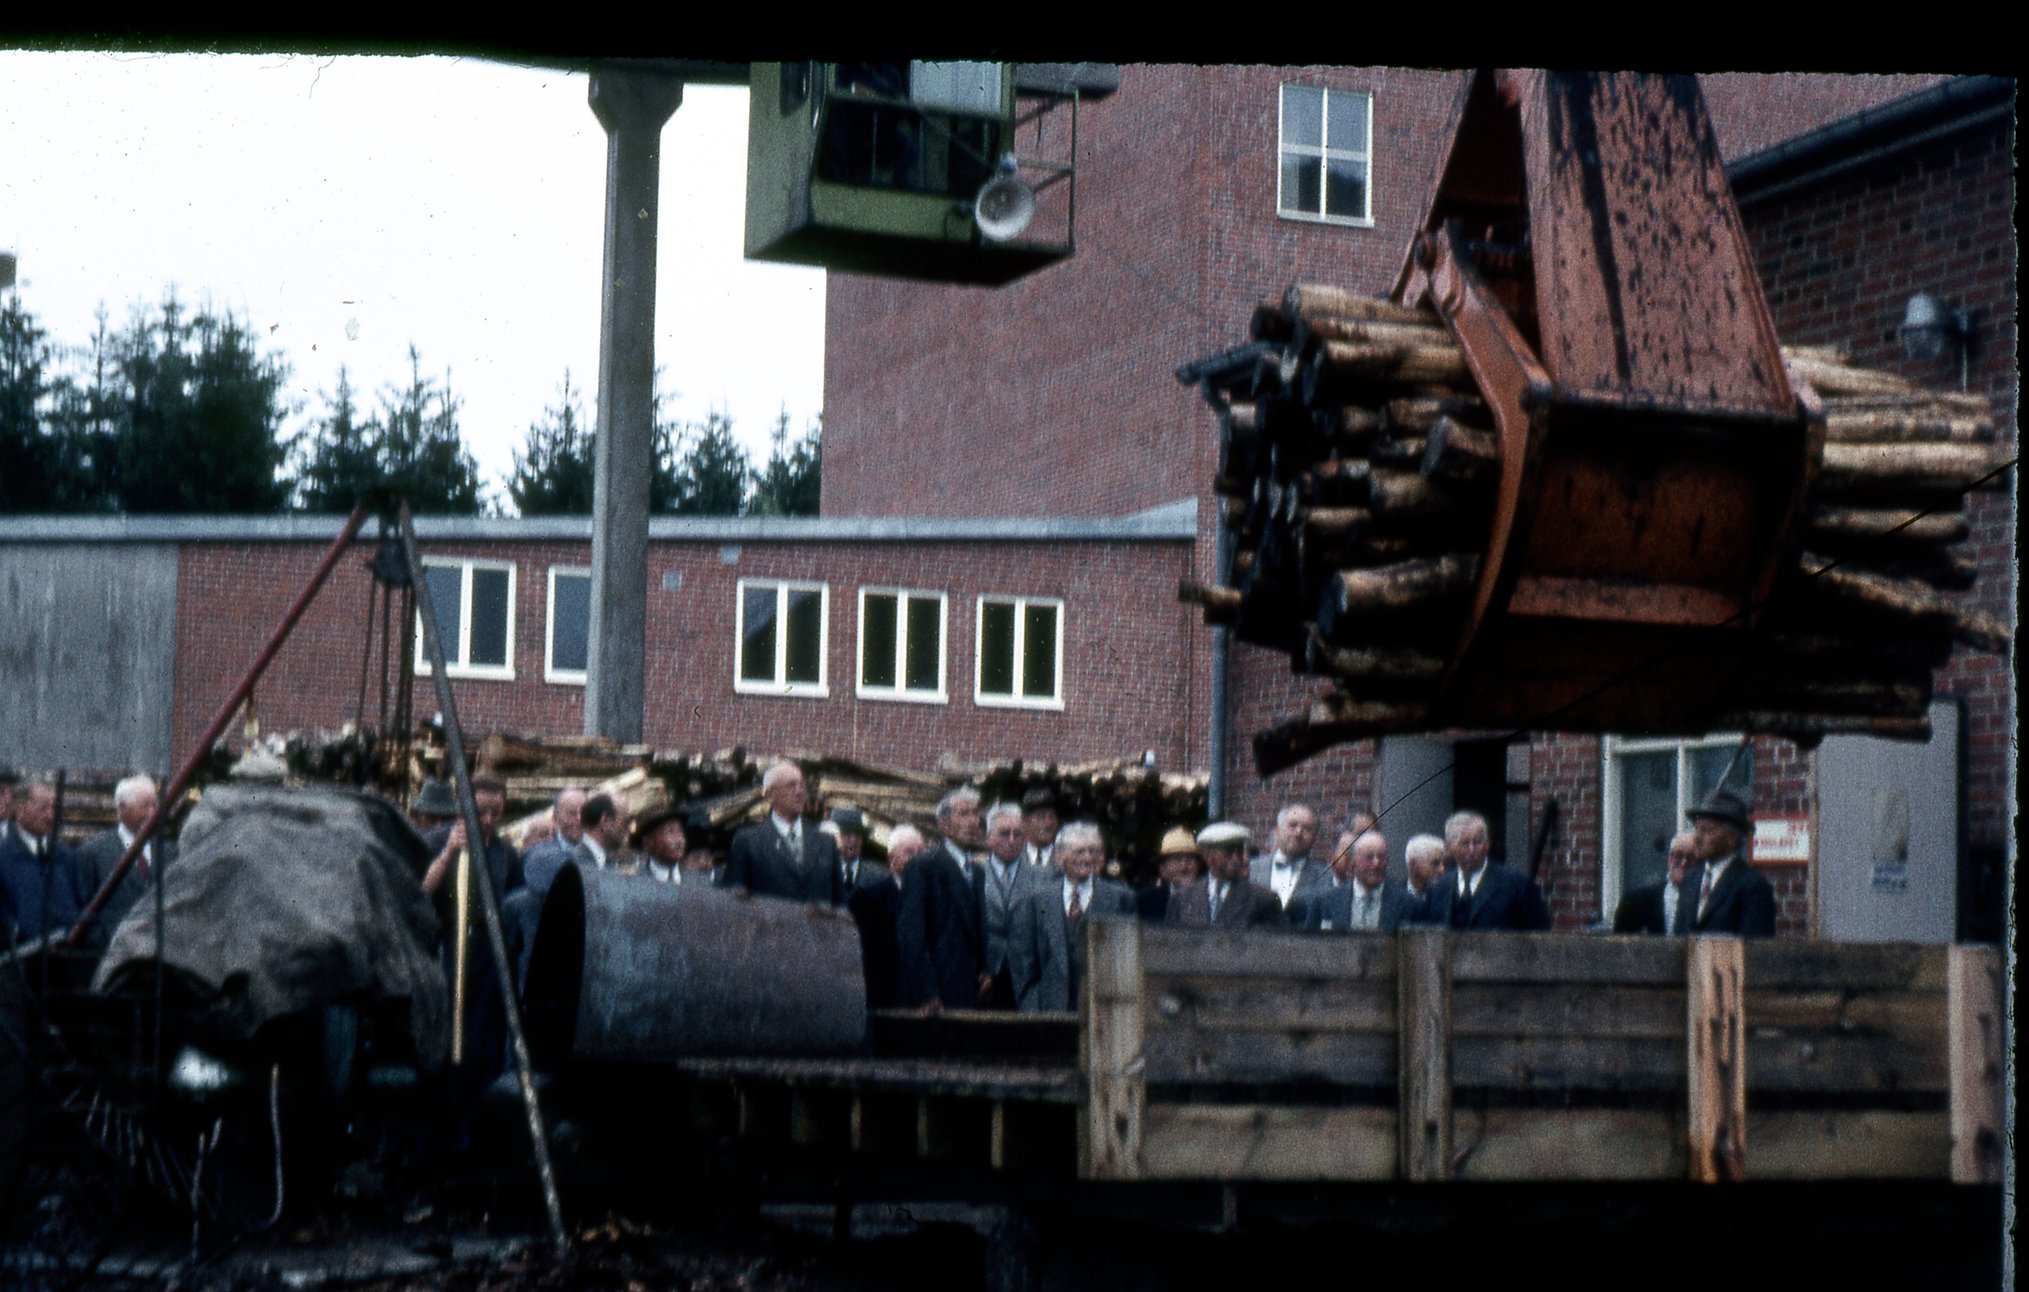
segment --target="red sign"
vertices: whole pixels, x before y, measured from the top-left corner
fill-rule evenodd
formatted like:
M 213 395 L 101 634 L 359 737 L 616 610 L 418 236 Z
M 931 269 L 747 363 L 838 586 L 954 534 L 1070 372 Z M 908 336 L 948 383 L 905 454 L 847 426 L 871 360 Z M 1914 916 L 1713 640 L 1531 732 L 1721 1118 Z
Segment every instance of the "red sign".
M 1753 822 L 1754 829 L 1750 849 L 1750 861 L 1757 865 L 1806 863 L 1810 860 L 1811 843 L 1810 820 L 1806 814 L 1757 817 Z

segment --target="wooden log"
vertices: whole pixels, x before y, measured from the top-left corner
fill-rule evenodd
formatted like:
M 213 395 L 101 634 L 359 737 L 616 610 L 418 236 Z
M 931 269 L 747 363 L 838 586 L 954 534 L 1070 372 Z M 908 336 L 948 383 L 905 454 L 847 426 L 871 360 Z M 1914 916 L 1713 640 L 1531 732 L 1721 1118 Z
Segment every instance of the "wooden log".
M 1399 730 L 1411 728 L 1428 720 L 1429 708 L 1427 704 L 1411 700 L 1365 701 L 1336 694 L 1314 700 L 1308 712 L 1308 721 L 1313 726 L 1352 726 Z
M 1305 403 L 1312 403 L 1352 384 L 1378 382 L 1429 383 L 1457 386 L 1470 380 L 1462 351 L 1457 346 L 1327 341 L 1319 347 L 1314 384 L 1307 376 L 1304 385 Z
M 1434 311 L 1403 306 L 1387 299 L 1361 295 L 1341 287 L 1321 284 L 1298 284 L 1290 288 L 1284 299 L 1284 310 L 1305 318 L 1332 317 L 1366 319 L 1407 323 L 1435 324 L 1439 319 Z
M 1338 341 L 1390 346 L 1437 347 L 1456 346 L 1456 341 L 1442 324 L 1320 316 L 1305 320 L 1307 328 L 1321 342 Z
M 1399 1158 L 1402 1177 L 1412 1181 L 1438 1181 L 1453 1178 L 1453 1144 L 1450 935 L 1445 929 L 1410 927 L 1397 934 L 1399 1004 L 1399 1085 L 1401 1092 Z
M 1931 513 L 1893 508 L 1870 509 L 1830 506 L 1813 507 L 1805 532 L 1807 544 L 1836 551 L 1851 550 L 1853 546 L 1867 543 L 1934 546 L 1963 542 L 1969 535 L 1969 525 L 1962 513 Z
M 1995 430 L 1992 419 L 1952 413 L 1944 408 L 1905 409 L 1862 408 L 1846 409 L 1827 405 L 1826 436 L 1829 443 L 1985 443 L 1994 440 Z
M 1301 481 L 1300 492 L 1315 504 L 1327 507 L 1362 506 L 1369 500 L 1372 465 L 1363 458 L 1333 457 L 1314 463 Z
M 1429 432 L 1438 418 L 1446 416 L 1478 429 L 1487 429 L 1490 424 L 1490 416 L 1483 400 L 1467 391 L 1445 396 L 1407 396 L 1390 399 L 1385 406 L 1387 424 L 1392 430 Z
M 1232 433 L 1254 433 L 1261 428 L 1259 405 L 1250 401 L 1235 401 L 1226 411 L 1227 424 Z
M 1371 569 L 1342 571 L 1326 596 L 1337 615 L 1377 614 L 1430 608 L 1470 591 L 1478 574 L 1478 556 L 1451 554 L 1440 557 L 1411 560 Z
M 1738 939 L 1699 937 L 1691 939 L 1687 966 L 1688 1152 L 1691 1179 L 1702 1184 L 1739 1181 L 1745 1177 L 1747 1053 L 1745 1035 L 1743 944 Z
M 1873 561 L 1869 563 L 1874 571 L 1891 578 L 1916 580 L 1936 589 L 1960 591 L 1972 588 L 1977 581 L 1979 572 L 1976 560 L 1971 553 L 1935 550 L 1916 557 Z
M 1311 509 L 1304 514 L 1302 521 L 1305 533 L 1323 539 L 1344 540 L 1356 535 L 1372 518 L 1371 512 L 1362 507 L 1319 507 Z
M 1806 591 L 1813 600 L 1878 614 L 1910 625 L 1915 630 L 1947 631 L 1957 640 L 1984 652 L 2006 650 L 2011 639 L 2007 626 L 1984 612 L 1957 605 L 1919 582 L 1844 568 L 1824 568 L 1827 563 L 1811 554 L 1804 555 L 1805 570 L 1823 570 L 1807 580 Z
M 1491 483 L 1501 468 L 1501 454 L 1499 440 L 1493 432 L 1470 428 L 1449 415 L 1441 415 L 1434 422 L 1426 440 L 1426 449 L 1419 466 L 1420 474 L 1428 479 L 1454 483 Z
M 1791 345 L 1782 347 L 1781 351 L 1785 358 L 1840 367 L 1851 366 L 1850 350 L 1835 344 L 1817 345 Z
M 1419 471 L 1427 452 L 1427 437 L 1418 435 L 1383 435 L 1375 438 L 1367 450 L 1367 455 L 1376 466 L 1402 470 Z
M 1920 443 L 1826 443 L 1816 489 L 1823 496 L 1860 493 L 1894 493 L 1906 491 L 1990 489 L 2004 487 L 2010 455 L 1996 447 L 1974 444 Z
M 1344 441 L 1365 442 L 1384 428 L 1384 419 L 1378 410 L 1361 405 L 1349 404 L 1335 408 L 1314 410 L 1313 417 L 1323 422 L 1327 433 Z
M 1418 687 L 1434 686 L 1444 675 L 1448 663 L 1443 657 L 1406 648 L 1357 648 L 1336 646 L 1326 640 L 1313 623 L 1308 630 L 1310 650 L 1307 656 L 1315 671 L 1326 672 L 1348 680 L 1365 683 L 1396 684 Z
M 1807 354 L 1799 354 L 1788 359 L 1790 371 L 1813 388 L 1822 397 L 1856 394 L 1864 395 L 1906 393 L 1913 389 L 1913 384 L 1906 379 L 1891 373 L 1850 367 Z
M 1938 413 L 1954 417 L 1991 418 L 1993 410 L 1992 400 L 1984 394 L 1927 390 L 1911 390 L 1906 392 L 1860 393 L 1835 396 L 1824 401 L 1828 416 L 1872 410 L 1911 412 L 1923 415 Z
M 1958 1184 L 1997 1184 L 2002 1181 L 2007 1141 L 2004 1095 L 2005 1059 L 2011 1033 L 2004 1007 L 2001 957 L 1994 947 L 1955 945 L 1950 948 L 1949 983 L 1950 1179 Z
M 1803 712 L 1914 716 L 1925 712 L 1931 696 L 1927 673 L 1922 684 L 1900 681 L 1876 681 L 1869 679 L 1817 679 L 1780 678 L 1765 682 L 1758 679 L 1744 694 L 1741 702 L 1752 707 L 1772 709 L 1793 707 Z

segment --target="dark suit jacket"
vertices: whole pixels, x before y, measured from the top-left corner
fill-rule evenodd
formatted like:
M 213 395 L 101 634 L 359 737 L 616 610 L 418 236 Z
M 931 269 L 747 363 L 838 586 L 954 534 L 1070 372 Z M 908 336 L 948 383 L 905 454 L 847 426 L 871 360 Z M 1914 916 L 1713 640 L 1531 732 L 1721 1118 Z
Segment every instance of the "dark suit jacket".
M 1286 914 L 1272 889 L 1244 881 L 1232 884 L 1219 909 L 1216 928 L 1235 929 L 1257 927 L 1289 927 Z M 1170 903 L 1166 923 L 1188 927 L 1213 928 L 1210 905 L 1210 880 L 1207 876 L 1192 883 Z
M 1168 883 L 1158 881 L 1136 892 L 1138 916 L 1143 922 L 1164 923 L 1174 896 Z
M 1455 870 L 1447 873 L 1443 884 L 1430 893 L 1425 921 L 1463 929 L 1501 929 L 1521 931 L 1546 931 L 1552 922 L 1537 884 L 1525 874 L 1502 863 L 1489 860 L 1484 864 L 1485 873 L 1469 903 L 1458 899 L 1459 878 Z
M 93 897 L 111 874 L 125 850 L 118 827 L 114 827 L 92 837 L 77 849 L 75 862 L 78 881 L 86 903 Z M 142 878 L 138 861 L 125 874 L 86 936 L 93 945 L 103 946 L 128 912 L 150 888 L 151 880 Z M 151 873 L 174 860 L 175 844 L 158 833 L 149 842 Z
M 868 1008 L 889 1008 L 896 1004 L 899 961 L 897 930 L 901 891 L 889 871 L 862 858 L 854 885 L 845 902 L 845 908 L 852 917 L 860 935 L 863 970 Z
M 835 843 L 811 821 L 802 822 L 800 857 L 793 852 L 770 818 L 741 829 L 732 839 L 727 867 L 718 881 L 720 887 L 743 887 L 753 895 L 835 905 L 843 903 Z
M 1022 1011 L 1075 1010 L 1079 1003 L 1073 996 L 1073 979 L 1082 979 L 1083 963 L 1082 921 L 1089 919 L 1134 919 L 1137 913 L 1134 893 L 1122 883 L 1094 876 L 1092 894 L 1078 931 L 1071 929 L 1064 907 L 1064 880 L 1057 874 L 1052 882 L 1038 884 L 1026 889 L 1009 936 L 1009 958 L 1019 1007 Z
M 1352 931 L 1356 885 L 1349 881 L 1341 885 L 1315 884 L 1300 889 L 1293 897 L 1287 913 L 1292 926 L 1311 930 Z M 1409 920 L 1415 903 L 1403 883 L 1385 879 L 1379 895 L 1378 931 L 1393 933 Z
M 1665 893 L 1669 883 L 1663 881 L 1633 891 L 1624 896 L 1615 913 L 1614 932 L 1621 933 L 1665 934 L 1684 931 L 1682 927 L 1672 931 L 1665 923 Z M 1680 921 L 1688 919 L 1689 915 L 1680 890 L 1678 916 Z M 1691 902 L 1695 905 L 1695 891 L 1691 896 Z
M 1679 911 L 1681 920 L 1695 933 L 1727 933 L 1753 937 L 1773 936 L 1775 932 L 1775 899 L 1771 883 L 1736 853 L 1716 883 L 1707 903 L 1704 918 L 1697 918 L 1698 899 L 1703 883 L 1704 865 L 1686 875 Z
M 1318 883 L 1330 884 L 1332 875 L 1330 868 L 1316 858 L 1306 858 L 1299 874 L 1295 892 Z M 1273 892 L 1271 881 L 1274 855 L 1272 851 L 1255 856 L 1250 860 L 1249 881 Z M 1295 891 L 1290 899 L 1294 901 Z
M 950 1008 L 975 1008 L 984 955 L 980 916 L 980 884 L 984 877 L 979 867 L 962 866 L 947 844 L 941 843 L 916 857 L 905 871 L 897 919 L 899 1006 L 913 1008 L 937 999 Z
M 58 842 L 52 843 L 47 860 L 38 862 L 11 822 L 0 823 L 0 927 L 0 942 L 4 942 L 6 927 L 12 927 L 24 941 L 52 932 L 67 931 L 74 923 L 92 894 L 83 890 L 72 849 Z

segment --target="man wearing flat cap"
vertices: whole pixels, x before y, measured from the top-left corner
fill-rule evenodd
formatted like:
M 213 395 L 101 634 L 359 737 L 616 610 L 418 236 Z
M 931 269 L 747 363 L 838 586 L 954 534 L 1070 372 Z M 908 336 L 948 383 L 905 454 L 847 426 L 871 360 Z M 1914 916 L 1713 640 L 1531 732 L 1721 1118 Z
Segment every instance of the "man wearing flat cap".
M 1055 846 L 1060 826 L 1059 806 L 1054 793 L 1045 787 L 1035 787 L 1024 793 L 1020 801 L 1022 826 L 1025 838 L 1023 859 L 1027 865 L 1047 867 L 1056 865 Z
M 1205 878 L 1188 887 L 1170 904 L 1165 922 L 1186 927 L 1232 929 L 1260 927 L 1288 927 L 1285 912 L 1274 890 L 1249 880 L 1248 830 L 1234 822 L 1220 822 L 1208 826 L 1196 836 L 1200 852 L 1209 870 Z
M 1139 891 L 1137 898 L 1138 915 L 1144 922 L 1163 923 L 1170 908 L 1185 890 L 1203 875 L 1203 866 L 1195 837 L 1187 827 L 1178 826 L 1166 831 L 1159 846 L 1157 882 Z
M 1743 844 L 1750 830 L 1748 806 L 1740 796 L 1725 790 L 1715 790 L 1695 809 L 1689 811 L 1700 868 L 1685 877 L 1677 918 L 1694 934 L 1727 933 L 1750 938 L 1775 935 L 1775 901 L 1772 884 L 1745 860 Z

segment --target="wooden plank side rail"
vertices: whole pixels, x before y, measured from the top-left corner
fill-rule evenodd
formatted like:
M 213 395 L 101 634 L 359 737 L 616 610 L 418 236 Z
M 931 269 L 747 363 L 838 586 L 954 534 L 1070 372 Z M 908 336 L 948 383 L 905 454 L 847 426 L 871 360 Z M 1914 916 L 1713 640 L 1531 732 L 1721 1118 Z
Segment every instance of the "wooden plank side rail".
M 1216 933 L 1095 923 L 1081 1037 L 1080 1175 L 1093 1179 L 1512 1181 L 1555 1180 L 1931 1179 L 1984 1184 L 1998 1181 L 2005 1144 L 2001 1081 L 2006 1036 L 1997 955 L 1993 948 L 1555 935 L 1459 934 L 1443 929 L 1405 929 L 1399 934 Z

